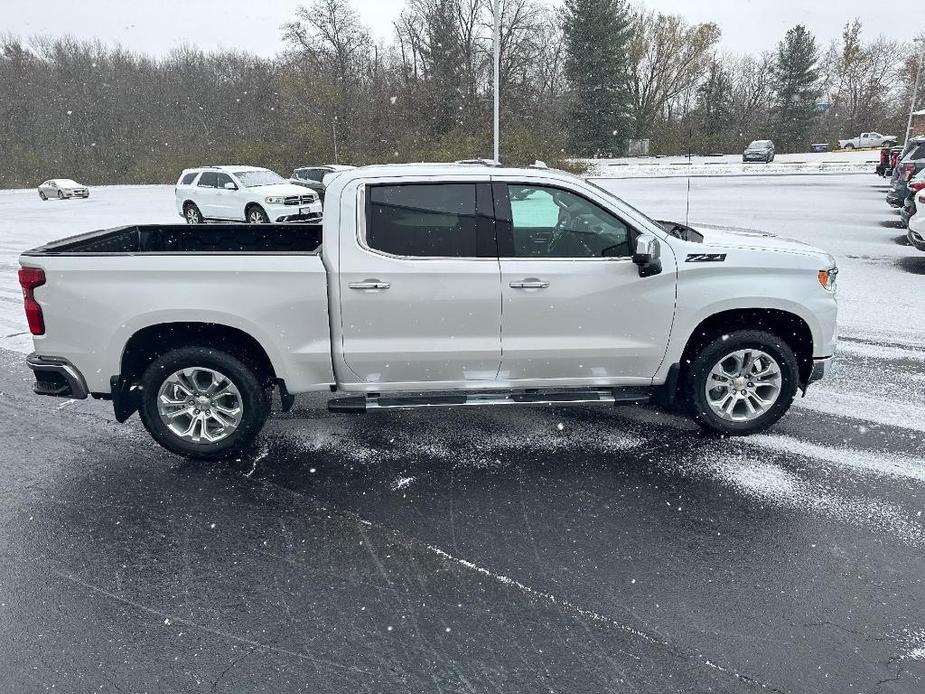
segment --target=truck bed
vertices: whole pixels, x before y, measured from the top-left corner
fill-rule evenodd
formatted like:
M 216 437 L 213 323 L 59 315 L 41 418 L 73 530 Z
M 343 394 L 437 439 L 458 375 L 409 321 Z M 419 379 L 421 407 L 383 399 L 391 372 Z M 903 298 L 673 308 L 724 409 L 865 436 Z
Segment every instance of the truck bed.
M 330 343 L 326 271 L 320 251 L 321 224 L 203 224 L 131 225 L 58 240 L 22 254 L 21 264 L 42 269 L 47 280 L 35 289 L 35 297 L 42 308 L 47 332 L 34 338 L 36 353 L 66 359 L 82 373 L 90 394 L 110 393 L 111 377 L 120 373 L 125 346 L 135 334 L 158 325 L 168 332 L 194 325 L 226 326 L 253 338 L 264 348 L 278 377 L 284 378 L 292 393 L 322 388 L 333 380 Z
M 92 232 L 55 241 L 25 252 L 25 256 L 98 255 L 122 255 L 211 254 L 319 254 L 322 237 L 322 223 L 292 224 L 219 224 L 189 225 L 185 224 L 133 225 Z

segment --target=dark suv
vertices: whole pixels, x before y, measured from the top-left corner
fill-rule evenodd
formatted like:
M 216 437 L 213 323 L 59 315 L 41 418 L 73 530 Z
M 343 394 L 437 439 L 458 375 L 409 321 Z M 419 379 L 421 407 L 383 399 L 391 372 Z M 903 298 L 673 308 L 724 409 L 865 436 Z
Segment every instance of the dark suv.
M 917 173 L 925 168 L 925 136 L 911 138 L 907 141 L 892 173 L 891 182 L 891 188 L 887 195 L 887 202 L 894 207 L 903 207 L 911 191 L 908 187 L 908 183 Z
M 311 166 L 301 167 L 294 170 L 290 178 L 291 183 L 312 189 L 319 195 L 319 199 L 323 201 L 325 186 L 323 180 L 326 175 L 343 170 L 355 168 L 354 167 L 345 165 L 320 165 L 318 166 Z

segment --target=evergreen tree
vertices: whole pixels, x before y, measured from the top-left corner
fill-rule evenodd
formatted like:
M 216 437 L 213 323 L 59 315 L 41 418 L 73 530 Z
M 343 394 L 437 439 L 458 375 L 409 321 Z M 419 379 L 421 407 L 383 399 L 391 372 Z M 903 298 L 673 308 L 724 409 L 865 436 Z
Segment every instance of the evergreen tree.
M 780 150 L 805 151 L 809 146 L 808 136 L 817 116 L 816 103 L 821 94 L 817 67 L 819 55 L 814 36 L 802 24 L 789 29 L 777 49 L 774 70 L 775 96 L 775 127 L 774 138 Z
M 567 128 L 572 151 L 576 154 L 588 156 L 613 153 L 623 149 L 631 127 L 629 112 L 628 71 L 628 44 L 631 32 L 629 12 L 623 0 L 564 0 L 563 31 L 566 57 L 565 70 L 570 87 Z

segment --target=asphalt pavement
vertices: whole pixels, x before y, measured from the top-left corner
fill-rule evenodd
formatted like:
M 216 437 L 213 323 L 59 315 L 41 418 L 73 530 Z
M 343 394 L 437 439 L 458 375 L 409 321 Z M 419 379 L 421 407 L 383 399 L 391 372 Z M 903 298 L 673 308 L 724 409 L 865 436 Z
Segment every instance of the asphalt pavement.
M 188 463 L 156 447 L 135 417 L 119 426 L 106 402 L 38 398 L 19 353 L 0 351 L 0 692 L 90 692 L 917 692 L 925 691 L 925 349 L 898 317 L 880 333 L 867 313 L 884 311 L 856 279 L 836 369 L 767 434 L 733 441 L 705 437 L 683 417 L 638 407 L 419 411 L 354 415 L 326 413 L 322 400 L 300 398 L 295 411 L 274 417 L 253 452 L 224 464 Z M 823 246 L 835 240 L 849 270 L 904 286 L 921 281 L 914 252 L 894 242 L 898 229 L 871 223 L 866 248 L 857 219 L 893 221 L 893 213 L 867 189 L 879 183 L 871 176 L 819 176 L 795 187 L 719 178 L 695 183 L 697 221 L 731 225 L 729 204 L 753 210 L 748 228 L 779 225 L 780 208 L 835 194 L 854 210 L 820 232 L 812 211 L 791 215 L 786 227 Z M 629 200 L 655 212 L 678 213 L 677 190 L 652 179 L 619 184 Z

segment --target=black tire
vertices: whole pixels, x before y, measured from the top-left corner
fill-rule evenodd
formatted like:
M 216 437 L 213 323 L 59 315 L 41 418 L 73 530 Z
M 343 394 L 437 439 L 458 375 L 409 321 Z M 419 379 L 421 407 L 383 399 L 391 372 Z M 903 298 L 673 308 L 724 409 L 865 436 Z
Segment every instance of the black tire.
M 193 203 L 189 202 L 184 205 L 184 217 L 187 223 L 191 225 L 203 223 L 203 218 L 200 209 Z
M 795 396 L 799 382 L 799 366 L 795 355 L 789 345 L 772 333 L 759 330 L 738 330 L 725 335 L 719 335 L 690 355 L 690 363 L 683 374 L 679 387 L 681 400 L 685 403 L 689 416 L 708 432 L 731 436 L 746 435 L 766 429 L 778 421 L 789 408 Z M 781 373 L 780 390 L 776 401 L 760 416 L 746 421 L 732 421 L 724 419 L 714 412 L 707 401 L 706 386 L 710 372 L 725 356 L 742 349 L 756 349 L 764 351 L 776 361 Z
M 64 199 L 64 195 L 62 191 L 59 190 L 57 194 L 57 196 L 59 200 Z
M 142 422 L 155 441 L 171 452 L 193 459 L 214 460 L 234 455 L 248 448 L 260 432 L 270 412 L 271 404 L 271 392 L 268 384 L 255 369 L 231 354 L 203 346 L 194 346 L 171 350 L 153 361 L 144 372 L 141 381 L 141 400 L 139 411 Z M 183 438 L 172 430 L 163 422 L 158 409 L 159 392 L 165 381 L 178 371 L 188 368 L 211 369 L 224 375 L 240 393 L 241 421 L 232 433 L 215 442 L 194 442 Z
M 39 195 L 41 200 L 43 201 L 47 201 L 47 196 L 41 191 L 39 191 Z
M 847 143 L 844 148 L 846 150 L 852 150 L 855 148 L 853 144 L 851 143 Z
M 254 204 L 246 208 L 245 217 L 247 222 L 253 224 L 260 224 L 269 223 L 270 221 L 269 217 L 260 205 Z

